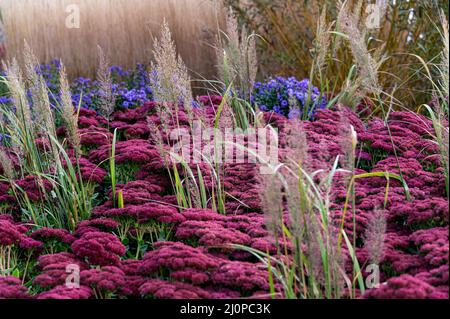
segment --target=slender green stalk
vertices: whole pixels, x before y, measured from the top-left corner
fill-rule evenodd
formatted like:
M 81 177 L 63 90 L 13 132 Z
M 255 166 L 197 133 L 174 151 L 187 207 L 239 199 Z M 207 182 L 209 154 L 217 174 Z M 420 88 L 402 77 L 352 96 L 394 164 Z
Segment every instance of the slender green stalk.
M 113 138 L 111 146 L 111 154 L 109 162 L 110 175 L 111 179 L 111 186 L 113 205 L 115 208 L 116 204 L 116 174 L 115 157 L 116 151 L 117 131 L 117 127 L 114 131 Z

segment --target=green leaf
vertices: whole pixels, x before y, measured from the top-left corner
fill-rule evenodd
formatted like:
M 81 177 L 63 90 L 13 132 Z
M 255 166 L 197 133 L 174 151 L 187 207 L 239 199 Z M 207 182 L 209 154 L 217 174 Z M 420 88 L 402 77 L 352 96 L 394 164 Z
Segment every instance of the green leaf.
M 17 278 L 20 278 L 20 270 L 17 268 L 16 267 L 12 273 L 12 277 L 13 276 Z

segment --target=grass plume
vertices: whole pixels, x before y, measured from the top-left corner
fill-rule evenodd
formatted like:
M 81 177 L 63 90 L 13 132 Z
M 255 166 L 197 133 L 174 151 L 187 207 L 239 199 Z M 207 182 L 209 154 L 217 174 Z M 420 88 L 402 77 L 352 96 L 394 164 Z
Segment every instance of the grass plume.
M 101 97 L 101 104 L 99 108 L 100 113 L 108 119 L 114 110 L 115 104 L 115 97 L 112 91 L 112 81 L 109 63 L 108 59 L 102 48 L 98 45 L 98 57 L 99 65 L 97 73 L 97 79 L 100 85 Z

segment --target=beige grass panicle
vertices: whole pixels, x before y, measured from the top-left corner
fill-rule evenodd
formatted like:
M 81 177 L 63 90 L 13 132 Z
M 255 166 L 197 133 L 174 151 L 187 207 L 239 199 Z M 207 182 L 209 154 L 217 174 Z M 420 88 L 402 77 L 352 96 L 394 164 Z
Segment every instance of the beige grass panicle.
M 168 102 L 179 103 L 177 102 L 190 103 L 192 100 L 192 96 L 190 79 L 187 68 L 182 59 L 177 53 L 175 43 L 172 38 L 172 34 L 168 23 L 164 20 L 161 30 L 160 39 L 156 38 L 154 41 L 153 56 L 154 62 L 151 67 L 153 80 L 153 92 L 155 100 L 161 102 Z
M 442 29 L 441 33 L 441 37 L 444 45 L 441 55 L 441 68 L 439 68 L 440 73 L 442 90 L 444 96 L 449 97 L 449 87 L 450 75 L 449 64 L 450 60 L 449 53 L 450 49 L 449 48 L 450 37 L 448 27 L 448 22 L 444 12 L 441 12 L 440 15 Z M 448 115 L 448 109 L 447 111 L 447 117 Z
M 353 83 L 354 88 L 349 88 L 350 93 L 352 90 L 360 96 L 364 96 L 370 93 L 378 94 L 382 92 L 378 77 L 378 71 L 385 59 L 380 55 L 383 50 L 381 45 L 376 52 L 370 53 L 368 48 L 367 35 L 367 29 L 364 23 L 361 23 L 361 19 L 362 1 L 358 1 L 352 9 L 346 1 L 340 9 L 337 22 L 340 29 L 344 32 L 347 37 L 347 41 L 350 47 L 354 61 L 358 72 L 357 77 Z
M 279 239 L 280 232 L 282 225 L 283 221 L 282 217 L 283 211 L 283 202 L 282 183 L 274 171 L 274 174 L 262 174 L 258 175 L 259 189 L 259 194 L 261 206 L 264 213 L 264 215 L 266 226 L 270 233 L 275 239 Z
M 232 82 L 241 90 L 245 97 L 249 96 L 258 71 L 258 63 L 256 49 L 256 34 L 248 32 L 246 26 L 239 27 L 237 17 L 230 7 L 226 19 L 226 28 L 225 32 L 221 32 L 217 38 L 216 51 L 218 66 L 218 70 L 220 78 L 227 86 Z
M 364 246 L 367 250 L 369 254 L 370 262 L 378 265 L 382 260 L 385 254 L 384 250 L 386 233 L 386 218 L 382 209 L 375 209 L 373 216 L 369 221 L 369 223 L 365 233 L 365 244 Z
M 0 164 L 3 170 L 3 174 L 6 178 L 11 180 L 15 178 L 14 168 L 11 160 L 5 151 L 1 148 L 0 149 Z
M 108 58 L 101 47 L 98 45 L 98 57 L 99 65 L 97 73 L 97 79 L 100 85 L 101 95 L 101 104 L 99 108 L 100 113 L 108 119 L 113 112 L 115 107 L 115 97 L 112 91 L 112 81 L 109 62 Z
M 69 83 L 67 77 L 66 70 L 64 64 L 60 61 L 60 69 L 59 76 L 61 92 L 61 104 L 60 106 L 62 119 L 64 120 L 68 137 L 77 154 L 80 154 L 81 150 L 81 145 L 80 136 L 78 130 L 78 120 L 77 116 L 74 111 L 70 89 Z
M 192 119 L 191 108 L 191 104 L 193 100 L 192 93 L 191 80 L 186 66 L 180 55 L 177 54 L 176 47 L 171 35 L 171 31 L 167 23 L 164 21 L 161 29 L 160 37 L 154 40 L 153 58 L 154 62 L 151 63 L 151 70 L 150 75 L 152 92 L 155 101 L 160 102 L 158 108 L 163 126 L 167 124 L 171 118 L 175 123 L 178 123 L 178 112 L 180 103 L 185 106 L 184 110 L 187 112 L 188 117 Z

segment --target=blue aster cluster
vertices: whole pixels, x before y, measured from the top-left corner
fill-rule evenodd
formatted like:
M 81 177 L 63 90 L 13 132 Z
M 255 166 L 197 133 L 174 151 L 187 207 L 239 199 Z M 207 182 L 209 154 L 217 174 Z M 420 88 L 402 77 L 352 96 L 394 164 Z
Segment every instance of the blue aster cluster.
M 320 92 L 318 88 L 310 84 L 310 80 L 306 79 L 299 81 L 294 77 L 285 78 L 279 76 L 268 80 L 267 82 L 255 82 L 253 95 L 251 99 L 253 104 L 255 104 L 263 111 L 272 111 L 290 118 L 314 119 L 317 110 L 326 108 L 327 100 Z
M 151 84 L 149 74 L 146 68 L 143 64 L 137 64 L 135 69 L 131 71 L 125 71 L 121 68 L 117 66 L 112 67 L 111 70 L 113 82 L 118 86 L 112 90 L 116 90 L 117 102 L 118 105 L 125 108 L 131 108 L 141 106 L 144 102 L 152 99 L 152 91 L 150 85 Z
M 8 95 L 8 90 L 6 84 L 1 81 L 0 82 L 0 104 L 9 104 L 13 101 L 12 100 Z M 6 76 L 6 73 L 3 71 L 0 72 L 0 77 L 2 77 Z
M 48 64 L 44 64 L 36 66 L 35 70 L 37 74 L 42 75 L 46 82 L 46 84 L 49 90 L 49 98 L 52 108 L 60 101 L 59 95 L 59 76 L 60 60 L 53 60 Z M 13 105 L 13 99 L 9 96 L 8 89 L 5 83 L 0 83 L 0 104 Z M 27 94 L 30 105 L 34 104 L 33 103 L 32 98 L 32 91 L 27 89 Z M 6 76 L 6 71 L 1 71 L 0 76 Z
M 131 108 L 143 105 L 145 101 L 152 100 L 152 92 L 150 86 L 150 81 L 148 73 L 144 65 L 138 63 L 133 70 L 124 70 L 118 66 L 113 66 L 110 68 L 112 80 L 112 91 L 115 97 L 116 104 L 116 108 Z M 96 109 L 100 106 L 102 94 L 103 94 L 98 81 L 89 78 L 79 77 L 72 81 L 71 86 L 72 100 L 75 107 L 80 103 L 82 108 Z M 60 101 L 59 72 L 60 68 L 60 64 L 59 60 L 54 60 L 47 64 L 43 64 L 36 67 L 37 73 L 43 76 L 49 89 L 49 96 L 52 106 L 57 105 Z M 0 103 L 5 104 L 11 104 L 12 100 L 8 96 L 6 87 L 0 87 Z
M 150 86 L 150 79 L 145 66 L 141 64 L 137 64 L 134 70 L 125 70 L 118 66 L 112 66 L 110 69 L 112 80 L 112 92 L 115 96 L 116 108 L 132 108 L 143 105 L 145 101 L 152 100 L 152 92 Z M 72 85 L 72 97 L 75 105 L 81 100 L 81 107 L 94 109 L 98 109 L 101 102 L 102 93 L 99 82 L 88 78 L 80 77 L 75 79 Z
M 133 108 L 141 105 L 146 101 L 152 100 L 152 92 L 150 86 L 150 81 L 148 73 L 143 64 L 138 64 L 134 70 L 125 70 L 118 66 L 114 66 L 110 68 L 112 80 L 112 93 L 114 94 L 117 108 Z M 72 85 L 72 97 L 75 105 L 81 100 L 81 107 L 95 109 L 99 108 L 101 101 L 102 93 L 99 82 L 88 78 L 80 77 L 75 79 Z
M 8 104 L 12 103 L 12 99 L 10 97 L 6 96 L 0 96 L 0 104 Z
M 43 76 L 50 91 L 56 95 L 59 90 L 59 80 L 60 60 L 54 59 L 56 60 L 52 60 L 49 64 L 42 64 L 35 67 L 36 73 Z

